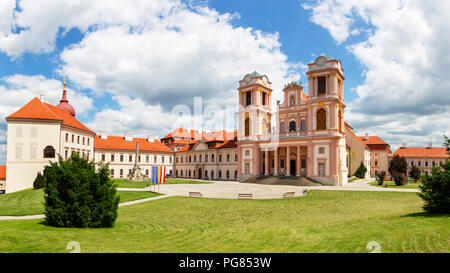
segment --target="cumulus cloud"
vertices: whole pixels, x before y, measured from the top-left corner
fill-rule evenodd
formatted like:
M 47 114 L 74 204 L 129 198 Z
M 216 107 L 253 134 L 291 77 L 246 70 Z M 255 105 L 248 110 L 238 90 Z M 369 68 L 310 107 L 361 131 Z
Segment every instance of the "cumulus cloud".
M 346 118 L 359 133 L 367 132 L 380 135 L 396 147 L 403 141 L 413 145 L 424 145 L 428 142 L 433 142 L 436 146 L 441 144 L 442 134 L 450 134 L 449 118 L 450 114 L 450 80 L 447 76 L 450 72 L 450 18 L 448 14 L 450 3 L 444 0 L 422 1 L 415 0 L 407 1 L 386 1 L 355 0 L 339 1 L 325 0 L 304 7 L 312 11 L 311 21 L 327 29 L 332 37 L 339 43 L 348 42 L 344 45 L 363 64 L 365 81 L 356 88 L 357 96 L 356 100 L 348 104 Z M 367 38 L 361 42 L 353 43 L 347 40 L 359 19 L 367 23 L 363 28 L 367 34 Z

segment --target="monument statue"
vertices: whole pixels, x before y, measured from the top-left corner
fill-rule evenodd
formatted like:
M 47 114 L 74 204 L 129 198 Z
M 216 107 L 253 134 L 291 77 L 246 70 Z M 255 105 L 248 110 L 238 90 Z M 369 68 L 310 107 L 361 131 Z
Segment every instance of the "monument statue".
M 131 172 L 128 176 L 128 179 L 131 181 L 143 181 L 145 178 L 141 171 L 141 168 L 139 162 L 139 143 L 140 142 L 136 141 L 136 149 L 135 164 Z

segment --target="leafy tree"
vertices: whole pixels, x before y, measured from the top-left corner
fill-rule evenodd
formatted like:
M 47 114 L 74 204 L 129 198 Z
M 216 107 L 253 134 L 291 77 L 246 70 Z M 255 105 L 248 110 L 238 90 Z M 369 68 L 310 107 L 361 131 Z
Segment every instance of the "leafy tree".
M 38 172 L 36 177 L 33 183 L 33 187 L 34 189 L 38 189 L 45 188 L 46 185 L 45 176 L 40 173 L 42 172 Z
M 45 172 L 46 186 L 44 190 L 45 196 L 45 209 L 46 223 L 51 226 L 64 227 L 112 227 L 117 217 L 117 211 L 119 198 L 116 194 L 116 186 L 109 177 L 109 169 L 107 164 L 99 166 L 97 172 L 95 163 L 84 158 L 80 157 L 78 153 L 74 153 L 68 160 L 63 160 L 60 155 L 58 162 L 54 162 L 45 167 Z
M 385 171 L 381 171 L 381 172 L 377 174 L 377 177 L 378 185 L 383 185 L 383 183 L 385 179 L 386 173 Z
M 413 178 L 416 183 L 419 178 L 420 178 L 421 172 L 421 171 L 417 166 L 413 166 L 410 171 L 409 173 L 410 177 L 412 177 Z
M 427 173 L 421 176 L 422 180 L 422 185 L 418 187 L 420 187 L 420 191 L 422 191 L 417 194 L 424 200 L 424 210 L 431 213 L 450 213 L 450 160 L 445 161 L 447 162 L 441 164 L 440 167 L 434 166 L 432 169 L 432 174 L 430 175 Z
M 405 178 L 407 170 L 407 163 L 405 158 L 398 155 L 395 155 L 391 160 L 389 163 L 389 171 L 391 175 L 394 179 L 396 185 L 399 186 L 403 185 L 406 179 Z
M 356 170 L 355 175 L 357 177 L 361 179 L 364 178 L 367 171 L 367 169 L 364 165 L 362 161 L 358 169 Z

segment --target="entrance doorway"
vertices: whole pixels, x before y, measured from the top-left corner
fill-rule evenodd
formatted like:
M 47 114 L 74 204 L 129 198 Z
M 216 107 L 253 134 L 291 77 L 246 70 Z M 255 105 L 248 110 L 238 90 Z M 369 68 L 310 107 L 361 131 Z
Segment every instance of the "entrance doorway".
M 202 179 L 202 168 L 199 168 L 198 173 L 198 179 Z
M 295 176 L 296 174 L 296 160 L 292 160 L 291 158 L 290 163 L 290 174 L 291 176 Z

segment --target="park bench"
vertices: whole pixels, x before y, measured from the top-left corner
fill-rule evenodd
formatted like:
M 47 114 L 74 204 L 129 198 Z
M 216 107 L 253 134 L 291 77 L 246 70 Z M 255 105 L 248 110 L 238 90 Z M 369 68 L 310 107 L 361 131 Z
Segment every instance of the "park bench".
M 295 197 L 295 192 L 287 192 L 283 194 L 283 198 L 291 198 Z
M 202 193 L 200 192 L 189 192 L 189 197 L 202 197 Z
M 238 194 L 238 199 L 251 199 L 253 198 L 253 194 Z

